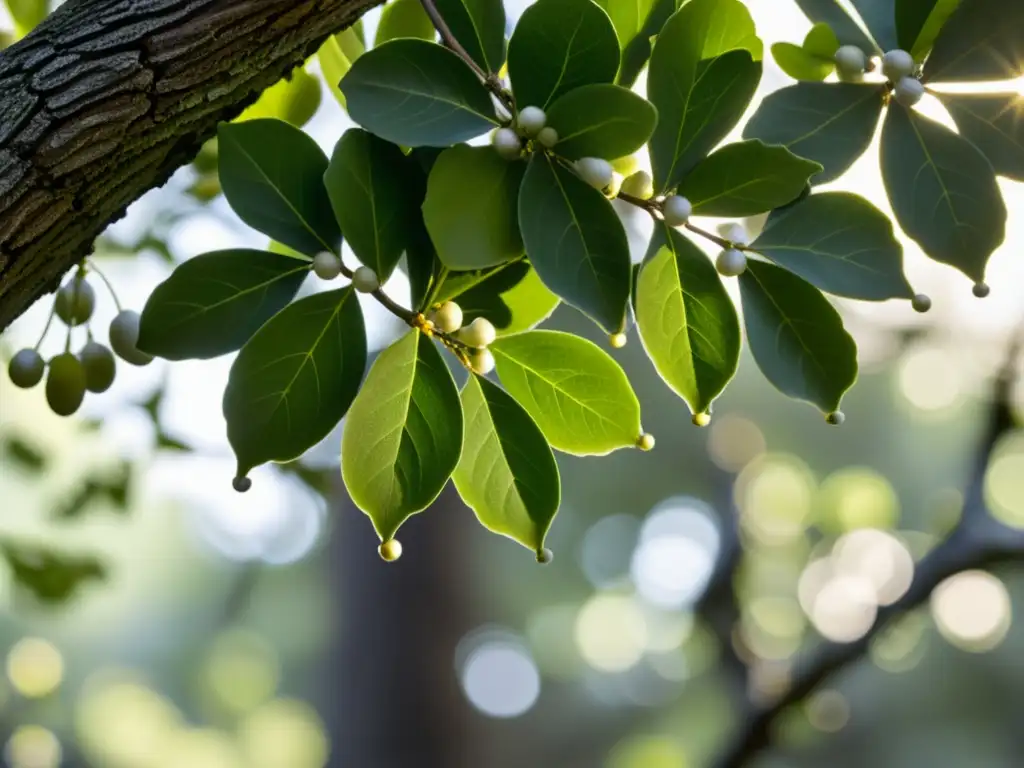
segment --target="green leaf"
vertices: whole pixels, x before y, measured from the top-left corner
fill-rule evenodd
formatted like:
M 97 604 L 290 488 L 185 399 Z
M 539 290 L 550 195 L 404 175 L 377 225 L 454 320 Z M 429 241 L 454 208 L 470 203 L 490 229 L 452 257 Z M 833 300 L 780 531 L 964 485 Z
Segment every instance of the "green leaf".
M 1018 181 L 1024 181 L 1024 96 L 1017 92 L 1001 93 L 950 93 L 938 92 L 938 96 L 950 113 L 962 136 L 972 143 L 985 154 L 996 173 Z
M 899 47 L 911 53 L 918 62 L 927 54 L 948 18 L 957 8 L 961 0 L 895 0 L 895 21 Z
M 826 292 L 845 297 L 874 301 L 898 298 L 912 298 L 913 292 L 902 270 L 902 248 L 895 237 L 892 224 L 886 215 L 862 197 L 843 192 L 830 192 L 813 195 L 770 216 L 763 230 L 750 247 Z
M 361 37 L 361 31 L 357 31 L 357 26 L 347 28 L 342 32 L 327 38 L 317 53 L 317 57 L 322 72 L 332 94 L 339 103 L 343 109 L 347 109 L 347 102 L 339 86 L 342 79 L 348 72 L 355 60 L 365 52 L 365 46 Z
M 611 160 L 633 154 L 649 140 L 657 122 L 657 111 L 649 102 L 628 89 L 616 85 L 602 83 L 583 86 L 565 94 L 552 104 L 547 114 L 547 123 L 557 130 L 559 138 L 555 151 L 561 156 L 573 160 L 585 157 L 598 157 Z
M 212 251 L 188 260 L 176 268 L 169 278 L 156 287 L 142 312 L 138 345 L 144 352 L 169 360 L 208 359 L 240 349 L 260 327 L 293 299 L 309 271 L 309 262 L 269 252 L 246 249 Z
M 389 541 L 408 517 L 425 509 L 437 498 L 459 461 L 463 442 L 463 417 L 459 394 L 451 373 L 434 344 L 429 338 L 413 330 L 382 352 L 374 363 L 345 423 L 342 442 L 341 459 L 343 480 L 355 504 L 369 516 L 380 538 Z
M 701 162 L 683 180 L 676 191 L 692 202 L 694 214 L 699 215 L 737 218 L 759 214 L 787 204 L 796 199 L 806 187 L 810 178 L 822 169 L 818 163 L 798 157 L 783 146 L 768 146 L 756 140 L 726 145 Z
M 971 0 L 962 3 L 943 25 L 924 67 L 923 80 L 930 81 L 974 82 L 1014 79 L 1024 74 L 1024 21 L 1024 3 L 1001 0 Z
M 244 476 L 251 468 L 268 461 L 282 462 L 296 459 L 327 436 L 345 414 L 357 393 L 366 363 L 367 351 L 363 317 L 354 290 L 351 286 L 338 290 L 318 293 L 291 304 L 262 326 L 242 349 L 232 366 L 223 402 L 229 440 L 237 456 L 239 476 Z
M 563 300 L 586 314 L 609 333 L 617 333 L 624 325 L 629 293 L 630 259 L 628 242 L 624 228 L 614 209 L 605 196 L 548 156 L 535 154 L 531 159 L 521 187 L 519 202 L 519 220 L 526 251 L 534 268 L 546 286 Z
M 667 21 L 654 46 L 648 76 L 648 98 L 658 110 L 659 120 L 650 143 L 651 158 L 655 188 L 660 191 L 670 190 L 735 127 L 753 96 L 761 75 L 762 44 L 758 38 L 748 10 L 739 0 L 690 0 Z
M 413 38 L 434 41 L 436 34 L 433 24 L 423 9 L 420 0 L 393 0 L 384 7 L 379 20 L 374 42 L 374 46 L 378 47 L 392 40 L 402 38 Z
M 446 146 L 473 138 L 483 133 L 495 124 L 494 109 L 488 92 L 472 71 L 456 54 L 437 44 L 415 39 L 401 39 L 392 41 L 361 56 L 341 82 L 341 88 L 347 99 L 349 112 L 353 119 L 369 131 L 392 143 L 408 147 L 431 146 Z
M 413 223 L 419 218 L 418 201 L 413 195 L 414 187 L 409 180 L 409 161 L 398 147 L 360 129 L 350 129 L 342 136 L 335 149 L 323 181 L 342 233 L 360 262 L 373 270 L 383 283 L 390 277 L 406 246 Z
M 893 0 L 848 0 L 858 13 L 873 38 L 882 51 L 888 51 L 899 47 L 897 39 L 896 24 L 893 9 Z
M 438 294 L 436 301 L 455 300 L 463 311 L 465 325 L 480 317 L 484 317 L 494 325 L 499 335 L 507 335 L 531 329 L 550 316 L 559 303 L 558 297 L 546 288 L 527 261 L 521 260 L 490 269 L 449 275 Z
M 805 81 L 821 81 L 828 77 L 835 69 L 834 61 L 823 59 L 794 44 L 786 42 L 777 42 L 771 46 L 771 53 L 776 63 L 783 72 L 796 80 Z
M 694 414 L 706 413 L 736 372 L 741 346 L 740 328 L 735 309 L 711 260 L 681 233 L 662 224 L 655 228 L 647 255 L 638 275 L 635 302 L 636 321 L 644 347 L 661 377 L 687 404 Z
M 300 67 L 262 93 L 258 100 L 237 118 L 236 122 L 264 118 L 277 118 L 300 128 L 311 120 L 320 106 L 322 95 L 320 80 Z
M 544 540 L 559 506 L 561 493 L 558 468 L 547 440 L 529 414 L 510 396 L 498 386 L 479 376 L 470 376 L 462 392 L 462 406 L 465 414 L 464 445 L 461 459 L 452 477 L 456 488 L 466 504 L 488 530 L 509 537 L 538 554 L 543 548 Z
M 616 83 L 628 87 L 632 87 L 640 73 L 647 64 L 652 49 L 653 41 L 659 34 L 664 25 L 676 9 L 676 0 L 655 0 L 638 34 L 623 48 L 619 74 L 616 79 Z
M 827 23 L 816 23 L 804 38 L 803 49 L 807 52 L 815 56 L 832 61 L 841 44 L 832 28 Z
M 816 288 L 785 269 L 752 259 L 739 279 L 744 320 L 748 344 L 758 366 L 770 383 L 787 396 L 809 402 L 827 414 L 837 410 L 843 395 L 857 379 L 857 351 L 853 339 L 845 330 L 839 313 Z
M 505 61 L 505 38 L 506 18 L 503 0 L 435 0 L 435 5 L 455 37 L 478 65 L 487 73 L 498 73 Z
M 424 220 L 439 259 L 448 269 L 469 270 L 490 267 L 523 255 L 523 243 L 517 218 L 517 203 L 526 163 L 505 161 L 491 146 L 477 147 L 458 145 L 442 152 L 430 172 L 423 209 Z
M 524 11 L 517 24 L 509 44 L 508 59 L 509 74 L 518 107 L 535 106 L 545 109 L 560 96 L 581 86 L 594 83 L 609 83 L 614 80 L 619 66 L 619 45 L 615 30 L 607 14 L 590 0 L 539 0 Z
M 219 176 L 225 196 L 236 213 L 245 223 L 272 238 L 304 254 L 313 255 L 322 251 L 336 251 L 341 237 L 322 179 L 329 162 L 317 144 L 302 131 L 280 120 L 260 119 L 234 124 L 222 124 L 218 130 L 219 159 Z
M 573 455 L 604 455 L 620 448 L 633 446 L 641 434 L 640 405 L 622 368 L 604 351 L 588 340 L 566 333 L 554 331 L 536 330 L 500 338 L 490 346 L 496 360 L 499 378 L 507 390 L 535 421 L 553 448 Z
M 596 4 L 605 10 L 611 20 L 619 40 L 620 46 L 623 50 L 640 33 L 655 4 L 655 0 L 593 0 Z
M 841 177 L 867 149 L 872 141 L 884 104 L 885 86 L 844 83 L 800 83 L 777 91 L 765 98 L 755 114 L 744 128 L 743 137 L 749 139 L 759 139 L 767 144 L 780 144 L 795 154 L 823 165 L 824 170 L 813 178 L 813 184 L 827 183 Z
M 91 555 L 72 555 L 49 548 L 19 542 L 5 538 L 0 540 L 0 553 L 7 562 L 13 580 L 17 585 L 26 589 L 41 603 L 52 605 L 63 603 L 75 596 L 84 587 L 94 581 L 104 581 L 107 577 L 107 569 L 102 561 Z
M 974 280 L 983 281 L 988 258 L 1004 240 L 1007 212 L 990 163 L 972 143 L 943 126 L 914 111 L 894 105 L 888 111 L 881 138 L 881 164 L 883 180 L 897 220 L 904 232 L 918 243 L 927 255 L 938 261 L 955 267 Z
M 49 9 L 48 0 L 5 0 L 5 4 L 14 23 L 16 36 L 19 39 L 23 37 L 38 25 L 47 16 Z
M 858 46 L 868 54 L 877 47 L 836 0 L 795 0 L 796 3 L 810 20 L 816 24 L 822 23 L 828 24 L 835 34 L 841 45 L 849 44 Z

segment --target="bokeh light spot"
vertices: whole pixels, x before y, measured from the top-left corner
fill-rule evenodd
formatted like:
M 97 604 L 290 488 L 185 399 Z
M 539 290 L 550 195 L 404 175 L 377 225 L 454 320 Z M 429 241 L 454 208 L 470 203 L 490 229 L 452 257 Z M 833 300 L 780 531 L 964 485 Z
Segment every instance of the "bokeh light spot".
M 836 533 L 863 528 L 893 528 L 899 520 L 899 502 L 891 483 L 882 475 L 870 469 L 861 467 L 851 467 L 833 473 L 824 480 L 819 491 L 819 524 L 825 529 Z
M 708 450 L 714 463 L 726 471 L 737 472 L 766 451 L 766 440 L 760 428 L 751 420 L 732 414 L 727 414 L 719 418 L 713 419 L 708 440 Z
M 687 768 L 690 764 L 681 745 L 673 739 L 663 736 L 634 736 L 620 743 L 613 750 L 608 761 L 608 768 Z
M 691 497 L 673 497 L 658 504 L 647 517 L 641 529 L 639 542 L 634 552 L 630 571 L 638 593 L 651 604 L 665 608 L 679 608 L 691 605 L 702 595 L 714 570 L 720 546 L 720 535 L 711 509 L 706 503 Z
M 60 686 L 64 673 L 64 663 L 60 651 L 49 641 L 39 638 L 29 637 L 18 641 L 11 649 L 7 657 L 7 675 L 14 689 L 23 696 L 29 698 L 40 698 L 50 695 Z
M 326 765 L 329 754 L 329 742 L 325 727 L 317 713 L 312 707 L 301 701 L 286 699 L 276 699 L 260 707 L 246 718 L 239 731 L 239 739 L 244 757 L 248 760 L 245 768 L 322 768 Z
M 609 672 L 619 672 L 627 670 L 639 661 L 647 645 L 648 632 L 643 612 L 632 598 L 622 595 L 598 594 L 587 600 L 578 613 L 575 628 L 575 638 L 581 654 L 586 662 L 596 669 Z
M 850 716 L 850 707 L 845 697 L 838 691 L 827 689 L 812 694 L 807 703 L 807 716 L 811 725 L 822 732 L 833 733 L 840 731 L 848 723 Z
M 940 633 L 952 644 L 967 651 L 982 652 L 991 650 L 998 646 L 1006 636 L 1012 623 L 1011 601 L 1006 586 L 996 577 L 984 571 L 966 571 L 946 579 L 933 592 L 931 602 L 932 613 Z
M 741 512 L 741 520 L 745 529 L 763 544 L 785 543 L 803 534 L 809 522 L 815 485 L 813 475 L 804 463 L 795 457 L 781 454 L 767 454 L 747 465 L 737 479 L 734 491 L 737 506 Z
M 997 447 L 985 477 L 985 487 L 986 499 L 994 516 L 1006 524 L 1016 528 L 1024 528 L 1024 432 L 1017 431 L 1001 441 Z
M 498 718 L 511 718 L 520 716 L 530 710 L 536 702 L 540 694 L 541 682 L 537 667 L 528 651 L 521 644 L 500 640 L 483 642 L 469 653 L 464 665 L 461 676 L 462 686 L 467 697 L 476 708 L 488 716 Z
M 932 412 L 946 410 L 957 404 L 962 396 L 963 380 L 959 366 L 948 350 L 939 347 L 921 346 L 907 352 L 901 360 L 898 378 L 901 391 L 908 401 L 919 410 Z
M 58 768 L 62 758 L 62 749 L 59 740 L 50 730 L 36 725 L 24 725 L 18 727 L 11 736 L 4 749 L 5 762 L 8 768 Z
M 224 633 L 215 640 L 209 652 L 204 666 L 205 682 L 218 705 L 230 713 L 241 713 L 250 711 L 271 698 L 274 694 L 278 685 L 280 670 L 274 649 L 262 638 L 255 634 L 239 630 L 232 630 Z

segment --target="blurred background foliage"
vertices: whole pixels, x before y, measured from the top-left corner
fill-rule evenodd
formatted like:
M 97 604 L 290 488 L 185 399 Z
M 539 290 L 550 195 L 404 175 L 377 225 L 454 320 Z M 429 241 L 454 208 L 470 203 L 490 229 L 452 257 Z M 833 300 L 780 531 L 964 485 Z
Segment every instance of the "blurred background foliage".
M 0 749 L 10 768 L 286 768 L 423 766 L 685 768 L 711 764 L 766 702 L 773 748 L 749 763 L 768 767 L 862 766 L 1010 768 L 1024 755 L 1024 627 L 1014 612 L 1024 605 L 1024 557 L 979 557 L 980 540 L 958 538 L 950 573 L 927 600 L 909 594 L 920 566 L 967 514 L 979 516 L 1000 543 L 1024 538 L 1024 388 L 1016 383 L 993 404 L 992 385 L 1022 320 L 1024 217 L 1017 216 L 991 267 L 992 298 L 975 303 L 957 277 L 908 247 L 908 274 L 937 304 L 925 317 L 885 305 L 842 305 L 861 350 L 862 377 L 844 407 L 849 418 L 840 431 L 768 388 L 746 358 L 706 431 L 693 428 L 685 409 L 657 377 L 636 341 L 615 353 L 633 381 L 658 448 L 585 460 L 559 455 L 565 502 L 549 539 L 556 561 L 543 569 L 517 546 L 483 531 L 451 492 L 402 530 L 406 554 L 397 566 L 380 563 L 369 523 L 345 500 L 337 473 L 337 434 L 298 463 L 259 469 L 255 494 L 234 495 L 219 402 L 230 359 L 136 369 L 71 421 L 52 416 L 38 391 L 23 392 L 0 379 L 0 596 L 0 656 Z M 268 245 L 232 217 L 219 194 L 214 143 L 194 163 L 140 202 L 99 241 L 95 260 L 136 309 L 175 263 L 212 247 Z M 273 88 L 239 119 L 273 114 L 303 126 L 328 149 L 349 123 L 321 72 L 337 80 L 362 47 L 361 28 L 331 39 L 308 66 Z M 792 2 L 748 0 L 766 42 L 797 38 L 803 19 Z M 794 706 L 772 708 L 809 664 L 839 667 L 827 654 L 846 647 L 859 657 Z M 0 357 L 38 337 L 49 308 L 37 305 L 0 340 Z M 1 21 L 9 41 L 32 27 L 45 3 L 10 3 Z M 366 304 L 371 346 L 380 350 L 398 331 L 391 317 Z M 880 188 L 875 167 L 856 168 L 838 184 L 869 195 Z M 562 307 L 549 323 L 602 342 L 581 317 Z M 1024 189 L 1003 183 L 1010 211 L 1024 211 Z M 629 219 L 638 255 L 643 249 L 645 222 Z M 877 632 L 876 617 L 888 609 L 901 615 Z M 766 93 L 786 81 L 772 70 L 762 86 Z M 365 18 L 365 38 L 372 39 L 380 13 Z M 115 308 L 101 304 L 96 322 L 106 325 Z M 1015 383 L 1024 362 L 1011 357 Z M 400 275 L 388 290 L 407 292 Z

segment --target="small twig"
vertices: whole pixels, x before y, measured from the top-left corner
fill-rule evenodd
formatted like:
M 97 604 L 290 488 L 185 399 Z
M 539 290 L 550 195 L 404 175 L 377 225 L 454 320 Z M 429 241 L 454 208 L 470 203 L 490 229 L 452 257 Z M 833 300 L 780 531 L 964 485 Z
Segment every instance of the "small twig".
M 644 199 L 620 192 L 616 198 L 644 210 L 657 220 L 661 220 L 661 203 L 654 198 Z M 684 226 L 689 231 L 707 239 L 724 249 L 749 250 L 744 244 L 732 242 L 695 225 L 688 221 Z
M 122 312 L 122 308 L 115 291 L 111 283 L 105 275 L 95 264 L 92 260 L 88 260 L 88 266 L 91 271 L 98 275 L 106 287 L 114 302 L 118 313 Z

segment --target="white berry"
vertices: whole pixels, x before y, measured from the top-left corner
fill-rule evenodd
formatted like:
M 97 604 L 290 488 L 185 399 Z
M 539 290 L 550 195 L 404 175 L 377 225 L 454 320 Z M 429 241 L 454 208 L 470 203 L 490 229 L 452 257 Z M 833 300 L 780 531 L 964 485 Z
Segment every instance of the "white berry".
M 520 158 L 522 147 L 521 140 L 514 130 L 507 128 L 499 128 L 492 136 L 492 143 L 499 155 L 506 159 L 512 160 Z
M 544 147 L 550 149 L 554 147 L 559 141 L 559 136 L 556 130 L 548 125 L 539 131 L 536 138 L 538 143 Z
M 882 69 L 883 73 L 888 80 L 894 83 L 898 82 L 901 78 L 909 76 L 913 73 L 915 66 L 914 60 L 910 53 L 901 49 L 894 49 L 885 53 L 882 59 Z
M 147 365 L 154 360 L 152 356 L 138 349 L 137 343 L 139 337 L 141 317 L 137 312 L 130 310 L 122 310 L 113 320 L 109 328 L 109 340 L 114 353 L 119 357 L 132 365 L 141 366 Z
M 475 349 L 470 355 L 469 361 L 471 367 L 474 372 L 480 375 L 486 375 L 492 372 L 495 367 L 495 359 L 492 353 L 487 349 Z
M 726 249 L 721 252 L 716 261 L 716 267 L 719 273 L 728 277 L 735 277 L 740 275 L 746 270 L 747 264 L 747 259 L 745 255 L 742 251 L 735 249 Z
M 324 280 L 333 280 L 341 273 L 342 265 L 341 259 L 335 254 L 328 252 L 322 252 L 315 255 L 312 265 L 314 273 L 320 278 Z
M 903 77 L 896 83 L 893 94 L 896 101 L 903 106 L 910 107 L 918 103 L 924 95 L 925 91 L 924 85 L 918 80 L 912 77 Z
M 481 317 L 476 319 L 471 323 L 460 330 L 458 334 L 459 340 L 471 347 L 480 348 L 484 348 L 490 345 L 497 338 L 496 330 L 492 323 L 484 318 Z
M 689 200 L 682 196 L 674 195 L 665 199 L 663 203 L 662 209 L 664 220 L 669 226 L 678 227 L 686 224 L 692 214 L 692 206 Z
M 864 73 L 867 67 L 867 57 L 864 51 L 856 45 L 844 45 L 839 48 L 836 53 L 834 59 L 838 73 L 842 77 L 848 77 L 860 75 Z
M 620 193 L 644 200 L 650 199 L 654 195 L 653 181 L 649 173 L 643 170 L 640 170 L 626 177 L 621 186 Z
M 580 159 L 576 163 L 577 174 L 587 183 L 597 189 L 603 189 L 612 183 L 614 175 L 613 168 L 609 162 L 599 158 L 588 157 Z
M 749 234 L 744 226 L 738 223 L 730 223 L 721 230 L 722 237 L 732 243 L 739 245 L 749 245 L 750 241 Z
M 356 290 L 362 293 L 371 293 L 379 289 L 380 283 L 376 273 L 371 269 L 362 265 L 354 271 L 352 283 Z
M 437 329 L 445 333 L 453 333 L 462 327 L 463 319 L 463 312 L 460 306 L 456 302 L 448 301 L 441 305 L 432 315 L 431 319 Z
M 532 137 L 537 135 L 546 125 L 546 115 L 542 109 L 534 106 L 528 106 L 519 112 L 517 120 L 517 124 L 520 130 L 524 135 Z

